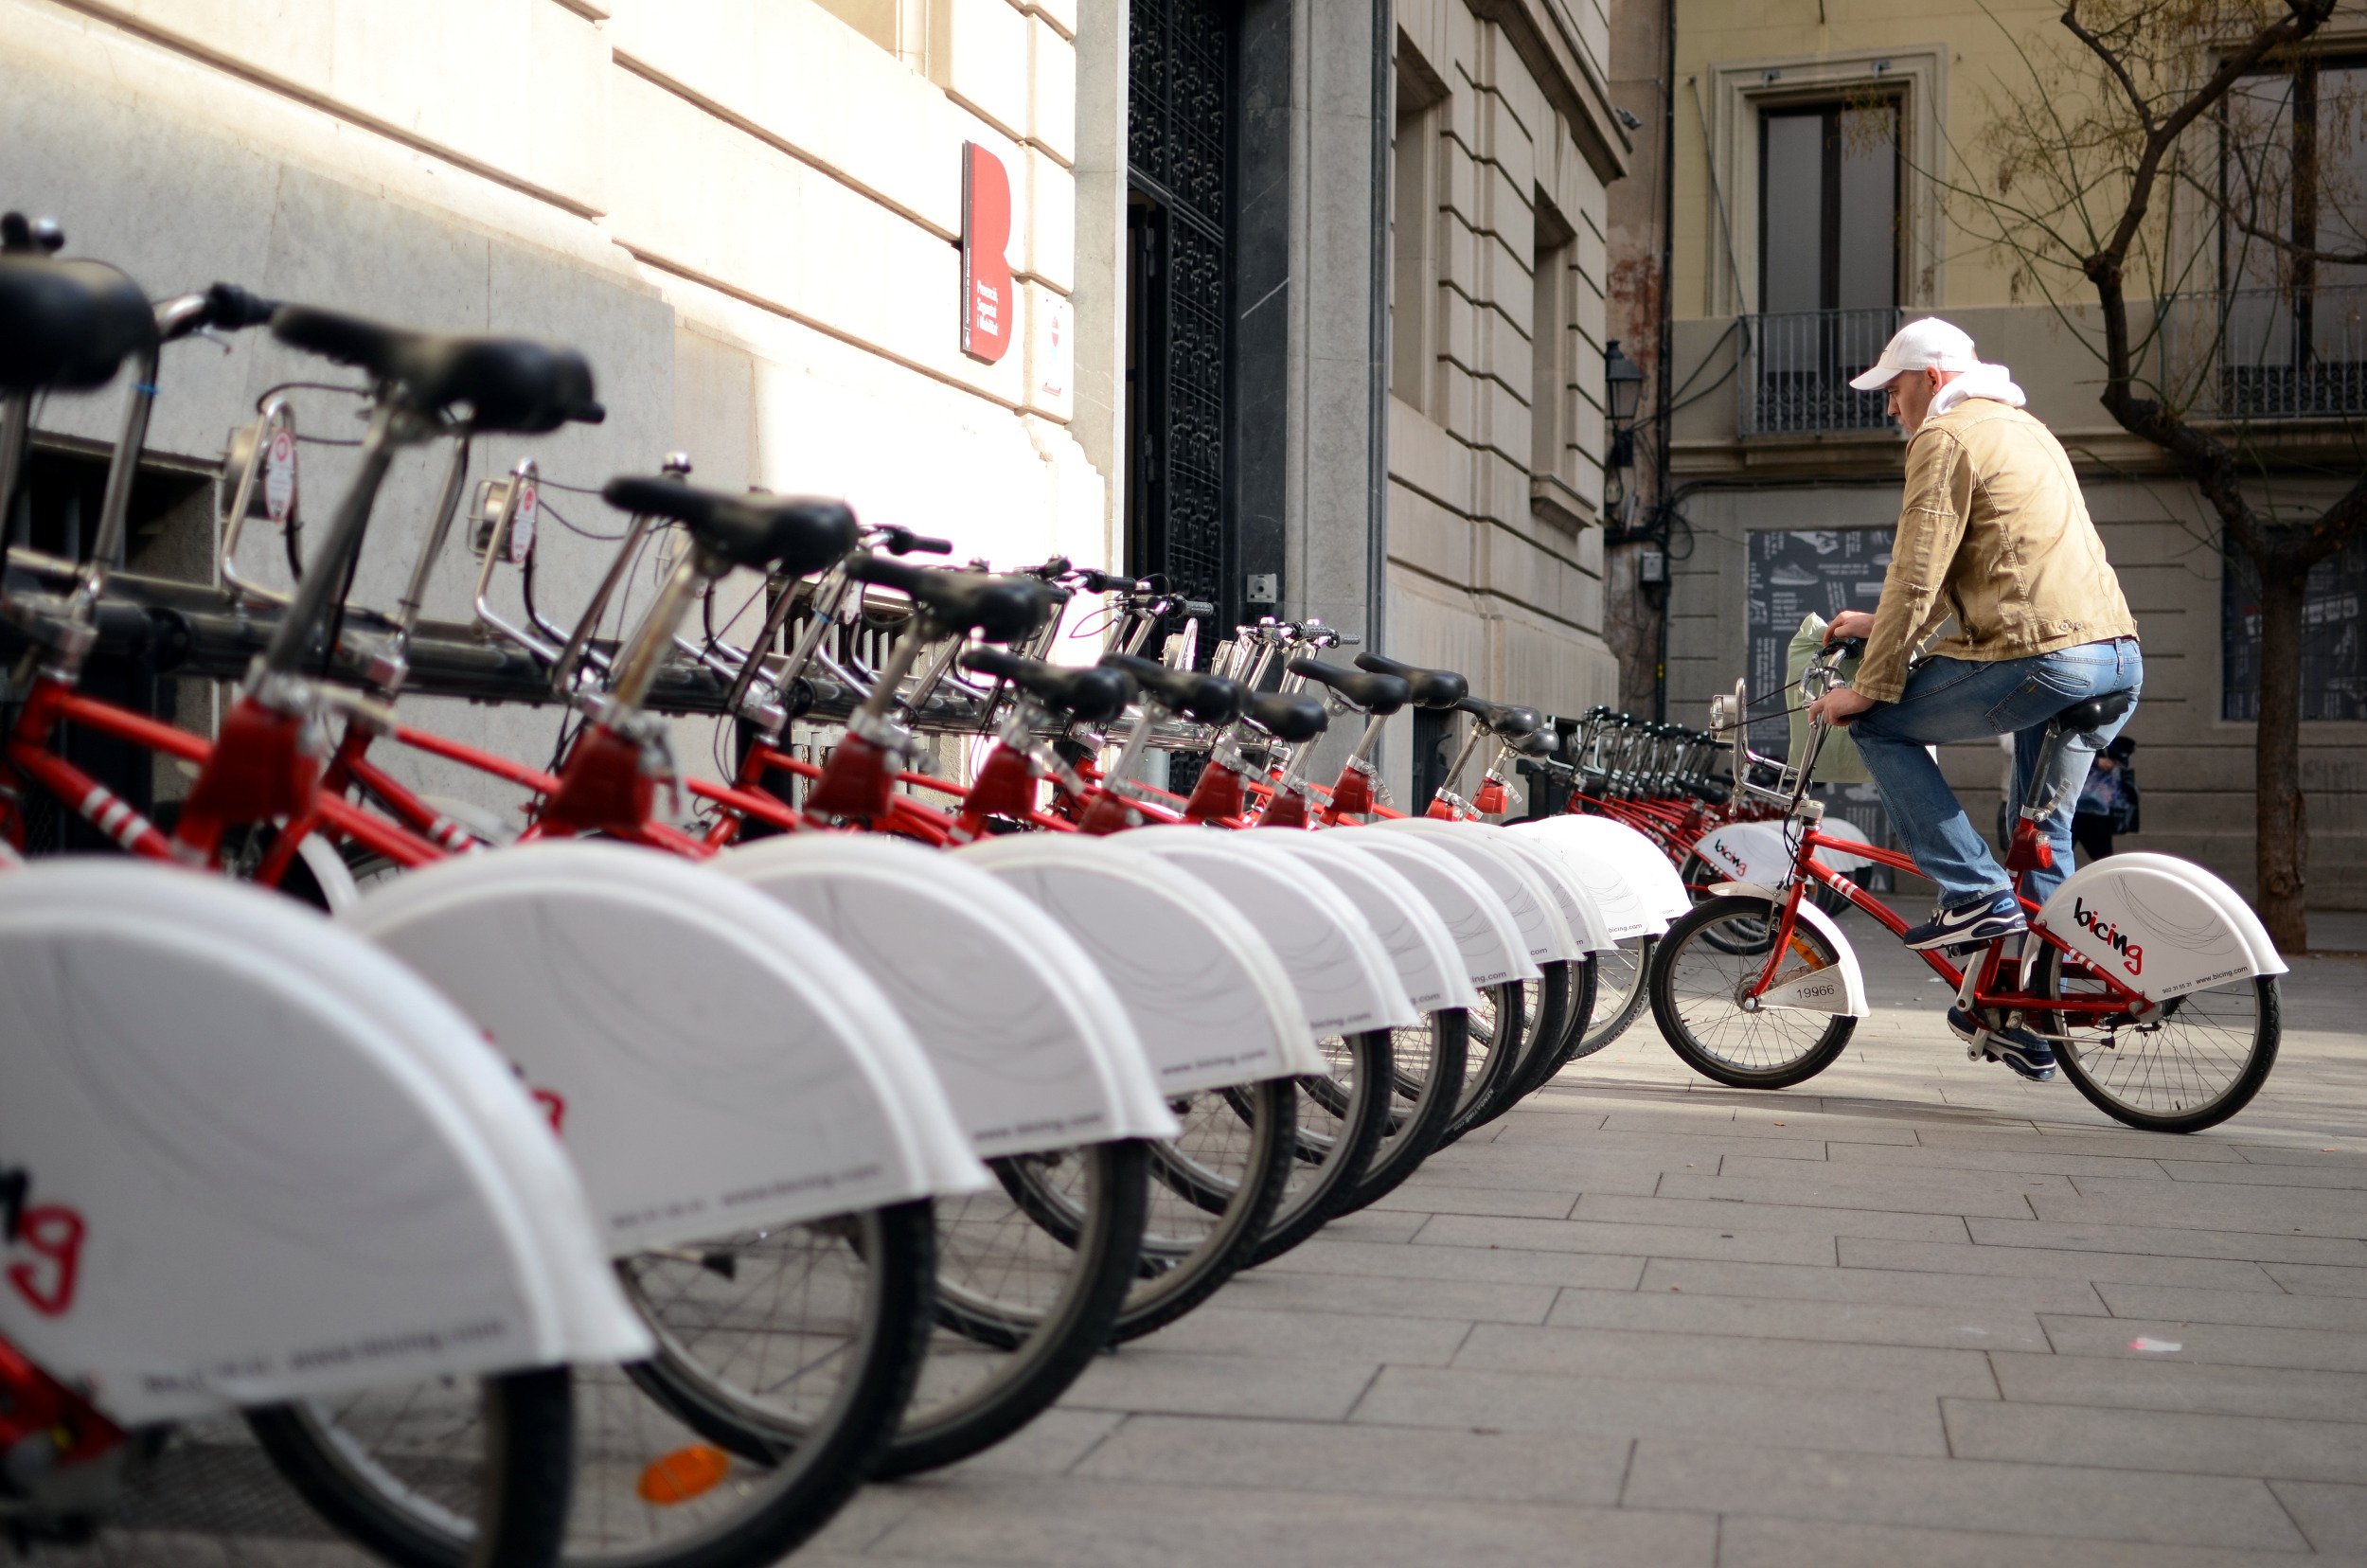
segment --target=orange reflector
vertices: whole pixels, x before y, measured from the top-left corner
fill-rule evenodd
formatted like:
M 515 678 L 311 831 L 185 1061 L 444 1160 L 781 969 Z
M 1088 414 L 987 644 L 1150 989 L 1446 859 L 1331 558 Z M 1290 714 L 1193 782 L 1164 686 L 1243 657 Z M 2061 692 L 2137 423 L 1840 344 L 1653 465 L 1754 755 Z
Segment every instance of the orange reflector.
M 721 1450 L 699 1443 L 661 1456 L 646 1467 L 635 1488 L 643 1501 L 662 1506 L 679 1505 L 696 1499 L 721 1483 L 729 1471 L 730 1459 Z

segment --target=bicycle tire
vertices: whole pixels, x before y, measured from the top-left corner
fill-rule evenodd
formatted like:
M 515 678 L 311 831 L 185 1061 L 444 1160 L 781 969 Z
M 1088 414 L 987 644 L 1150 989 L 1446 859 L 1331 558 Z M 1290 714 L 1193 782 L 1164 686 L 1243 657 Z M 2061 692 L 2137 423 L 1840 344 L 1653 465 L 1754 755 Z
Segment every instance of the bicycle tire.
M 482 1420 L 491 1459 L 481 1467 L 478 1511 L 470 1541 L 459 1542 L 442 1532 L 422 1528 L 418 1517 L 384 1506 L 384 1492 L 365 1473 L 379 1465 L 372 1456 L 344 1446 L 314 1443 L 306 1433 L 300 1405 L 259 1406 L 244 1413 L 250 1429 L 277 1471 L 324 1520 L 363 1549 L 394 1563 L 449 1568 L 543 1568 L 560 1561 L 565 1540 L 573 1475 L 572 1375 L 567 1367 L 546 1367 L 481 1380 Z
M 828 1522 L 862 1485 L 899 1420 L 917 1376 L 932 1325 L 934 1229 L 926 1199 L 719 1241 L 703 1250 L 679 1248 L 619 1260 L 619 1277 L 660 1343 L 657 1356 L 631 1366 L 574 1368 L 576 1489 L 558 1562 L 571 1568 L 756 1568 L 777 1561 Z M 830 1380 L 807 1410 L 758 1405 L 721 1357 L 693 1345 L 736 1328 L 710 1281 L 739 1284 L 714 1259 L 763 1259 L 763 1246 L 793 1262 L 800 1250 L 829 1273 L 794 1303 L 803 1317 L 758 1323 L 756 1332 L 830 1343 L 828 1354 L 791 1359 L 794 1374 Z M 258 1437 L 283 1470 L 327 1460 L 346 1475 L 346 1506 L 401 1527 L 374 1548 L 402 1568 L 475 1568 L 472 1538 L 385 1484 L 400 1481 L 354 1430 L 315 1400 L 289 1407 L 291 1419 Z M 653 1467 L 703 1442 L 730 1482 L 661 1506 L 636 1490 L 622 1500 L 582 1482 Z M 446 1470 L 468 1466 L 465 1445 L 441 1444 L 436 1460 Z M 661 1302 L 653 1282 L 661 1274 L 682 1286 Z M 661 1523 L 681 1533 L 652 1542 L 646 1533 Z M 354 1459 L 373 1462 L 379 1476 L 356 1470 Z M 645 1540 L 618 1540 L 640 1523 Z M 773 1347 L 760 1345 L 759 1374 Z M 779 1400 L 778 1384 L 761 1397 Z
M 1354 1188 L 1343 1199 L 1339 1215 L 1364 1208 L 1406 1181 L 1439 1145 L 1453 1111 L 1464 1076 L 1468 1020 L 1465 1009 L 1454 1008 L 1430 1013 L 1421 1025 L 1392 1030 L 1394 1104 L 1385 1122 L 1382 1139 Z
M 1281 1197 L 1243 1267 L 1256 1267 L 1296 1247 L 1336 1216 L 1361 1178 L 1385 1132 L 1396 1079 L 1392 1031 L 1375 1030 L 1324 1040 L 1321 1045 L 1335 1065 L 1331 1078 L 1297 1079 L 1296 1153 Z M 1227 1095 L 1237 1113 L 1242 1106 Z
M 1715 1081 L 1737 1088 L 1777 1089 L 1806 1081 L 1839 1059 L 1855 1028 L 1855 1018 L 1779 1009 L 1745 1011 L 1736 999 L 1741 988 L 1756 979 L 1764 961 L 1759 955 L 1722 949 L 1708 934 L 1720 922 L 1748 921 L 1768 929 L 1776 918 L 1773 903 L 1762 895 L 1723 895 L 1699 904 L 1671 926 L 1659 946 L 1649 976 L 1652 1008 L 1664 1038 L 1686 1066 Z M 1838 961 L 1839 955 L 1816 929 L 1802 922 L 1793 938 L 1821 968 Z M 1746 1054 L 1762 1059 L 1764 1065 L 1746 1065 L 1736 1060 L 1730 1046 L 1736 1019 L 1746 1021 Z M 1773 1049 L 1763 1054 L 1757 1042 L 1772 1041 Z M 1716 1042 L 1703 1039 L 1703 1028 L 1715 1032 Z
M 1039 1155 L 1006 1157 L 988 1162 L 1001 1184 L 1001 1192 L 937 1202 L 936 1292 L 938 1325 L 917 1391 L 872 1473 L 886 1479 L 925 1471 L 977 1454 L 1023 1427 L 1062 1394 L 1102 1350 L 1133 1281 L 1148 1211 L 1148 1152 L 1141 1140 L 1121 1140 Z M 1070 1240 L 1062 1241 L 1034 1222 L 1027 1210 L 1019 1167 L 1075 1160 L 1084 1176 L 1085 1217 Z M 988 1270 L 977 1234 L 991 1227 L 1000 1251 L 1010 1229 L 989 1211 L 999 1201 L 1026 1235 L 1010 1237 L 1008 1243 L 1045 1262 L 1059 1257 L 1058 1290 L 1041 1305 L 1030 1303 L 1008 1272 Z M 949 1363 L 956 1357 L 993 1360 L 984 1380 L 952 1392 Z
M 1660 937 L 1647 935 L 1621 941 L 1608 964 L 1599 953 L 1594 1007 L 1572 1060 L 1582 1059 L 1600 1051 L 1622 1036 L 1638 1017 L 1648 1000 L 1647 975 Z
M 2054 1040 L 2058 1065 L 2079 1093 L 2100 1111 L 2130 1127 L 2155 1131 L 2192 1132 L 2216 1125 L 2243 1110 L 2259 1092 L 2274 1063 L 2281 1042 L 2282 1004 L 2278 977 L 2263 975 L 2176 998 L 2160 1009 L 2162 1020 L 2149 1025 L 2133 1017 L 2091 1046 L 2080 1038 L 2098 1031 L 2070 1029 L 2059 1012 L 2034 1015 L 2031 1025 Z M 2142 1057 L 2122 1056 L 2119 1039 L 2124 1032 L 2162 1041 L 2175 1025 L 2183 1032 L 2217 997 L 2231 1013 L 2250 998 L 2249 1043 L 2240 1063 L 2216 1092 L 2194 1104 L 2195 1090 L 2206 1080 L 2201 1065 L 2162 1065 L 2160 1052 Z M 2033 993 L 2056 1001 L 2065 997 L 2063 953 L 2047 944 L 2032 985 Z M 2123 1086 L 2144 1093 L 2168 1109 L 2150 1109 L 2131 1102 Z M 2144 1060 L 2143 1070 L 2133 1075 L 2120 1071 L 2124 1064 Z
M 1139 1338 L 1179 1319 L 1202 1303 L 1245 1264 L 1281 1197 L 1296 1152 L 1296 1086 L 1290 1078 L 1272 1078 L 1255 1084 L 1254 1114 L 1247 1122 L 1214 1091 L 1187 1096 L 1175 1104 L 1187 1128 L 1183 1137 L 1151 1145 L 1152 1203 L 1136 1277 L 1112 1330 L 1112 1345 Z M 1219 1189 L 1219 1163 L 1237 1174 Z M 1223 1132 L 1212 1139 L 1207 1131 L 1221 1124 Z
M 1471 1125 L 1480 1127 L 1499 1118 L 1524 1097 L 1533 1082 L 1541 1081 L 1544 1071 L 1557 1054 L 1571 1022 L 1575 960 L 1546 962 L 1539 979 L 1522 984 L 1522 1010 L 1520 1044 L 1509 1069 L 1501 1077 Z
M 1570 992 L 1565 1014 L 1566 1020 L 1557 1048 L 1539 1062 L 1538 1069 L 1518 1093 L 1516 1099 L 1528 1097 L 1549 1084 L 1581 1051 L 1586 1025 L 1590 1020 L 1599 978 L 1598 954 L 1592 953 L 1569 964 Z
M 1466 1082 L 1437 1147 L 1443 1148 L 1458 1140 L 1483 1119 L 1481 1114 L 1519 1059 L 1524 1008 L 1522 993 L 1526 982 L 1513 981 L 1481 989 L 1482 1007 L 1467 1018 Z

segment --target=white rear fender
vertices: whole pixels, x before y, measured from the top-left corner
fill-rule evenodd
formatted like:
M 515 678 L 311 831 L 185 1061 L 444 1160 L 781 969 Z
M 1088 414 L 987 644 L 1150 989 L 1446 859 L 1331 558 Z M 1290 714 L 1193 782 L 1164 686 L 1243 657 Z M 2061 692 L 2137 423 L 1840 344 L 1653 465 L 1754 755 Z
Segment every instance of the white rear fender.
M 1377 834 L 1357 828 L 1329 829 L 1310 837 L 1332 852 L 1363 857 L 1386 865 L 1411 881 L 1451 933 L 1468 984 L 1481 989 L 1537 978 L 1541 972 L 1528 955 L 1527 944 L 1511 914 L 1479 872 L 1468 867 L 1464 858 L 1414 834 Z
M 1871 844 L 1868 835 L 1854 823 L 1841 816 L 1828 814 L 1817 829 L 1824 836 L 1859 844 Z M 1834 869 L 1845 873 L 1858 871 L 1876 864 L 1865 856 L 1840 849 L 1827 848 L 1820 851 L 1820 859 Z
M 2287 969 L 2256 916 L 2231 887 L 2200 866 L 2163 854 L 2116 854 L 2078 869 L 2050 897 L 2038 918 L 2040 924 L 2104 972 L 2152 1000 L 2162 1000 L 2244 977 L 2285 973 Z
M 578 1181 L 527 1094 L 449 1002 L 370 943 L 279 896 L 174 867 L 72 860 L 0 878 L 0 1041 L 5 1041 L 7 1089 L 0 1096 L 0 1166 L 27 1183 L 16 1243 L 0 1243 L 0 1333 L 122 1422 L 141 1422 L 370 1386 L 565 1362 L 636 1360 L 652 1345 L 615 1284 Z
M 1860 967 L 1853 947 L 1835 918 L 1805 896 L 1796 913 L 1799 923 L 1809 926 L 1827 941 L 1838 956 L 1838 964 L 1781 982 L 1761 996 L 1766 1007 L 1863 1018 L 1871 1012 Z M 1747 882 L 1721 882 L 1709 889 L 1714 896 L 1741 895 L 1756 897 L 1779 905 L 1787 895 L 1771 885 Z M 1838 969 L 1839 988 L 1831 984 Z
M 989 1158 L 1128 1137 L 1168 1138 L 1179 1133 L 1122 1000 L 1071 936 L 1027 900 L 983 870 L 946 855 L 880 835 L 783 834 L 719 856 L 711 865 L 778 900 L 823 930 L 887 992 L 929 1055 L 979 1155 Z
M 955 858 L 994 875 L 1059 923 L 1081 946 L 1125 1002 L 1163 1093 L 1174 1095 L 1273 1078 L 1326 1074 L 1329 1067 L 1311 1037 L 1291 978 L 1272 950 L 1217 890 L 1166 859 L 1103 838 L 1032 832 L 985 840 L 955 851 Z
M 1590 953 L 1614 950 L 1617 944 L 1585 878 L 1578 873 L 1575 853 L 1557 842 L 1532 834 L 1515 834 L 1499 826 L 1500 841 L 1523 856 L 1554 894 L 1564 919 L 1581 948 Z
M 1127 847 L 1143 849 L 1190 872 L 1217 889 L 1267 942 L 1290 974 L 1315 1037 L 1321 1038 L 1416 1025 L 1420 1019 L 1380 938 L 1352 900 L 1267 842 L 1284 836 L 1281 829 L 1259 833 L 1211 831 L 1201 827 L 1145 828 L 1128 835 Z
M 1275 847 L 1297 858 L 1312 874 L 1322 876 L 1356 903 L 1387 951 L 1412 1004 L 1422 1013 L 1480 1007 L 1481 998 L 1468 977 L 1452 932 L 1412 880 L 1380 857 L 1356 852 L 1338 832 L 1291 832 L 1276 830 L 1265 836 Z
M 1586 951 L 1563 916 L 1554 892 L 1527 856 L 1504 842 L 1504 829 L 1493 825 L 1418 817 L 1376 820 L 1361 830 L 1388 831 L 1434 844 L 1463 857 L 1468 865 L 1482 876 L 1520 925 L 1528 957 L 1539 965 L 1585 957 Z
M 443 989 L 550 1102 L 614 1254 L 938 1194 L 979 1189 L 987 1180 L 921 1048 L 880 989 L 809 921 L 739 882 L 660 853 L 613 845 L 552 841 L 470 855 L 418 870 L 367 896 L 347 918 Z
M 1514 830 L 1539 833 L 1574 848 L 1599 869 L 1593 883 L 1608 921 L 1620 940 L 1658 934 L 1690 908 L 1690 897 L 1667 855 L 1649 838 L 1626 824 L 1592 814 L 1563 813 L 1519 825 Z

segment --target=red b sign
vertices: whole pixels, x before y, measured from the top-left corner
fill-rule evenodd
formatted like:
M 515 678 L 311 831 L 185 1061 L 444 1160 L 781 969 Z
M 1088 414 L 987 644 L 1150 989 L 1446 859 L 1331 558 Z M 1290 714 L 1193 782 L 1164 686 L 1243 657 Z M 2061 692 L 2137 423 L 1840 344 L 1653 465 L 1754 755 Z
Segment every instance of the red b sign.
M 999 362 L 1010 346 L 1016 306 L 1014 282 L 1005 258 L 1012 221 L 1010 189 L 1006 169 L 992 152 L 976 143 L 963 144 L 962 308 L 962 349 L 969 356 L 988 364 Z

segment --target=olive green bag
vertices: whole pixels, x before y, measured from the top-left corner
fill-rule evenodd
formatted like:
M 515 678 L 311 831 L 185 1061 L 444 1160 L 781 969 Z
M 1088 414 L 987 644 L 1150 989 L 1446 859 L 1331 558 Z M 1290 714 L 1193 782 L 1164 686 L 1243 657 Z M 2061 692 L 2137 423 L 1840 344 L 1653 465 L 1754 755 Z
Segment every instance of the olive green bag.
M 1806 754 L 1808 725 L 1806 711 L 1799 707 L 1798 682 L 1808 665 L 1823 649 L 1827 621 L 1811 612 L 1806 616 L 1789 645 L 1787 656 L 1787 706 L 1795 709 L 1789 713 L 1790 757 L 1799 758 Z M 1819 757 L 1814 776 L 1819 783 L 1860 784 L 1872 781 L 1848 728 L 1836 725 L 1827 730 Z M 1842 660 L 1840 668 L 1844 682 L 1855 675 L 1859 661 L 1854 657 Z

